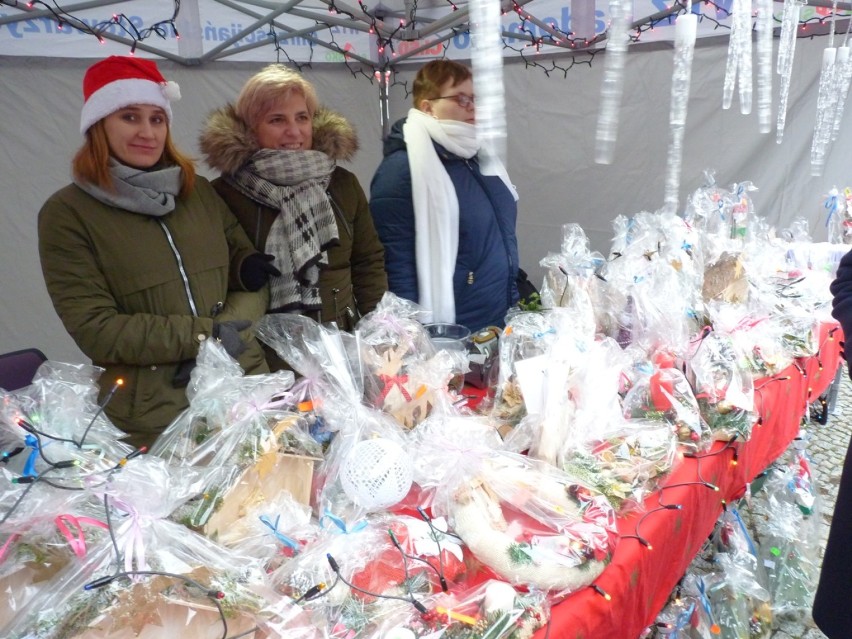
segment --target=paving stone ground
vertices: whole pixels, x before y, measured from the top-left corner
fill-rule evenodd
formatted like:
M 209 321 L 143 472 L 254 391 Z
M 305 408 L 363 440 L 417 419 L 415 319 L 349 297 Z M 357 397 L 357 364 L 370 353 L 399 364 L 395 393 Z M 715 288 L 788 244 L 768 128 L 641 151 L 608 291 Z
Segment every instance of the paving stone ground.
M 812 421 L 810 425 L 811 434 L 808 451 L 819 486 L 819 494 L 822 500 L 821 507 L 822 517 L 820 559 L 824 553 L 825 546 L 836 500 L 844 459 L 852 436 L 852 383 L 846 373 L 844 365 L 833 412 L 829 416 L 827 424 L 821 425 Z M 772 635 L 772 639 L 826 639 L 825 635 L 816 628 L 812 620 L 808 618 L 803 620 L 778 620 L 778 626 Z

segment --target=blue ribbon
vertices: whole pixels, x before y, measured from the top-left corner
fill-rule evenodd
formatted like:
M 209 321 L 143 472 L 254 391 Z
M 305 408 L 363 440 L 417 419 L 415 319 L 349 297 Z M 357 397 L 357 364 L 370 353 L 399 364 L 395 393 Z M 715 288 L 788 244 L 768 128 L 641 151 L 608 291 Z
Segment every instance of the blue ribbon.
M 757 557 L 757 552 L 752 539 L 742 519 L 738 509 L 733 508 L 733 513 L 739 527 L 742 533 L 747 541 L 749 552 L 755 557 Z
M 829 210 L 829 213 L 826 220 L 826 228 L 828 227 L 831 220 L 833 216 L 839 208 L 839 203 L 838 198 L 836 194 L 831 194 L 825 201 L 824 207 Z
M 260 521 L 269 528 L 276 539 L 284 545 L 292 549 L 296 554 L 299 550 L 299 543 L 291 538 L 278 531 L 278 527 L 280 519 L 280 513 L 272 523 L 268 515 L 263 515 L 259 516 Z
M 349 528 L 343 519 L 326 510 L 319 521 L 321 527 L 325 528 L 324 523 L 326 519 L 335 525 L 339 530 L 334 532 L 339 532 L 345 534 L 349 534 L 361 531 L 367 526 L 367 522 L 364 520 L 357 522 L 353 527 Z
M 38 475 L 35 466 L 36 461 L 39 455 L 39 444 L 37 438 L 31 434 L 25 436 L 25 445 L 33 449 L 29 455 L 23 470 L 23 476 L 28 477 L 37 477 Z
M 699 594 L 699 601 L 702 607 L 705 611 L 709 618 L 713 621 L 713 617 L 712 610 L 710 603 L 705 591 L 705 584 L 703 578 L 697 578 L 697 583 Z

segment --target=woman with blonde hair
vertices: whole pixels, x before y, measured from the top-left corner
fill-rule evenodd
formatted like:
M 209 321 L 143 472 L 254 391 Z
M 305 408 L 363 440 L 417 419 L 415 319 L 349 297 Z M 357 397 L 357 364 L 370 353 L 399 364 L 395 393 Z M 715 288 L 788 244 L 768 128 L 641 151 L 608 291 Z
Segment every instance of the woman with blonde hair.
M 196 175 L 192 162 L 177 150 L 171 138 L 172 101 L 180 98 L 176 83 L 167 83 L 154 62 L 134 57 L 112 56 L 89 67 L 83 81 L 84 102 L 80 129 L 86 140 L 72 162 L 73 183 L 51 195 L 39 213 L 39 250 L 45 283 L 57 313 L 79 348 L 105 371 L 100 380 L 102 398 L 120 378 L 124 386 L 111 398 L 104 411 L 136 446 L 149 445 L 188 404 L 185 388 L 200 344 L 209 337 L 217 338 L 248 373 L 267 372 L 261 347 L 247 329 L 264 311 L 267 295 L 259 291 L 266 283 L 269 265 L 253 247 L 239 224 L 207 181 Z
M 336 164 L 352 158 L 359 147 L 354 128 L 341 116 L 320 106 L 313 85 L 297 72 L 278 64 L 266 67 L 248 80 L 234 103 L 211 113 L 199 143 L 209 165 L 222 173 L 212 184 L 234 213 L 259 251 L 282 273 L 271 278 L 269 313 L 287 312 L 306 314 L 321 322 L 336 322 L 344 331 L 353 328 L 360 316 L 374 309 L 388 287 L 384 267 L 384 251 L 376 233 L 364 193 L 354 174 Z M 274 353 L 267 351 L 268 361 L 274 370 L 283 366 Z

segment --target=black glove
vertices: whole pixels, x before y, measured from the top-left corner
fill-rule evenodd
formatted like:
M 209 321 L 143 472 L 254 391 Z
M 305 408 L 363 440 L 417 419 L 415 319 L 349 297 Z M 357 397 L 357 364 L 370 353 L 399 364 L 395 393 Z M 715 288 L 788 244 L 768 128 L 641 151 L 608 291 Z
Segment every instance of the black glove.
M 273 255 L 259 253 L 255 253 L 246 257 L 243 261 L 240 268 L 240 278 L 243 285 L 248 291 L 256 291 L 263 287 L 267 282 L 270 276 L 281 276 L 281 273 L 272 263 L 275 259 Z
M 212 337 L 221 343 L 221 344 L 232 358 L 237 359 L 248 348 L 241 338 L 239 332 L 251 327 L 251 321 L 247 320 L 235 320 L 213 324 Z
M 179 364 L 172 381 L 173 388 L 183 388 L 187 386 L 190 380 L 191 372 L 195 366 L 197 360 L 193 359 L 183 361 Z

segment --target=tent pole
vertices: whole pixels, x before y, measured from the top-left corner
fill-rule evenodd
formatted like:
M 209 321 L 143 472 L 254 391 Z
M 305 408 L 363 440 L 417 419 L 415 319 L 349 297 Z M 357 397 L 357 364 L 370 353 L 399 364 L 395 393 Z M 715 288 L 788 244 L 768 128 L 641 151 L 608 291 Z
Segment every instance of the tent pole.
M 178 53 L 188 59 L 199 59 L 203 54 L 202 33 L 198 0 L 182 0 L 181 6 L 176 19 L 176 23 L 179 30 L 183 37 L 178 39 Z

